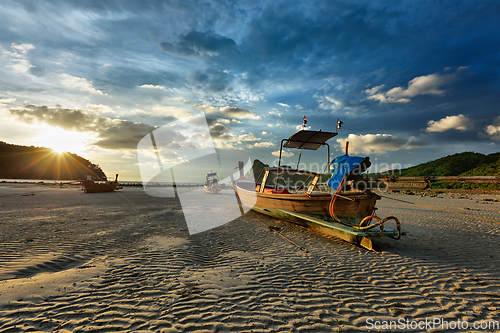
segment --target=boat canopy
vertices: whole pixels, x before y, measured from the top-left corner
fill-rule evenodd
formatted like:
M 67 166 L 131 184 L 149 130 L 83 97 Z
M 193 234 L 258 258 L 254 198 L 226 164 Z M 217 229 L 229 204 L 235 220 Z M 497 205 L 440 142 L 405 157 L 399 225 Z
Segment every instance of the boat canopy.
M 217 173 L 209 173 L 208 172 L 207 177 L 210 177 L 217 176 Z
M 310 175 L 314 175 L 312 176 L 318 175 L 318 173 L 312 171 L 295 169 L 282 167 L 279 168 L 275 167 L 265 167 L 264 170 L 270 172 L 290 173 L 296 173 Z
M 329 132 L 306 130 L 300 130 L 287 139 L 283 140 L 287 142 L 282 147 L 290 148 L 307 149 L 312 150 L 316 150 L 320 147 L 325 144 L 328 140 L 337 135 L 338 134 L 333 132 Z

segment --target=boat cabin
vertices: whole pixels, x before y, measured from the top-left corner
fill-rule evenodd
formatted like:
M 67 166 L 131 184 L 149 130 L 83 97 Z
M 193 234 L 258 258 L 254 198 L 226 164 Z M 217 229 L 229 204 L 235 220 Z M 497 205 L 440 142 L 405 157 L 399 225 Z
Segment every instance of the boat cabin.
M 305 193 L 311 193 L 318 185 L 321 175 L 314 172 L 284 168 L 268 167 L 264 169 L 256 183 L 255 191 L 262 193 L 292 194 Z
M 256 191 L 262 193 L 275 193 L 280 194 L 297 193 L 303 193 L 310 194 L 318 187 L 321 175 L 314 172 L 303 170 L 293 169 L 281 166 L 282 151 L 284 147 L 288 148 L 299 149 L 300 151 L 297 164 L 297 168 L 299 167 L 302 149 L 311 150 L 316 150 L 323 146 L 327 146 L 327 164 L 329 167 L 330 161 L 330 152 L 329 145 L 325 142 L 338 134 L 338 133 L 307 130 L 300 130 L 288 138 L 281 141 L 279 160 L 278 167 L 272 168 L 265 168 L 256 183 Z

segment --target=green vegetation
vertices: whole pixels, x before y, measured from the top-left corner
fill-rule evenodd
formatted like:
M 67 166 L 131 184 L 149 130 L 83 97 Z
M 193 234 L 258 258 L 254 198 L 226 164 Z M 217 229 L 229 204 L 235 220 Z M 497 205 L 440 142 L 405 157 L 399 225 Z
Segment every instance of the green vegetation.
M 479 166 L 471 170 L 462 173 L 460 176 L 500 176 L 500 157 L 497 161 L 490 163 L 486 163 Z
M 496 190 L 500 190 L 500 184 L 490 183 L 458 183 L 436 182 L 432 182 L 428 185 L 430 189 L 455 189 L 464 190 L 475 189 Z
M 0 141 L 0 178 L 5 179 L 31 179 L 54 180 L 73 180 L 84 179 L 88 174 L 98 178 L 105 178 L 106 176 L 99 166 L 75 154 L 69 153 L 57 153 L 48 148 L 29 146 L 22 146 L 5 143 Z
M 465 152 L 444 157 L 406 169 L 396 170 L 371 175 L 372 178 L 378 178 L 393 175 L 404 177 L 442 176 L 491 176 L 500 175 L 500 152 L 487 155 L 471 152 Z

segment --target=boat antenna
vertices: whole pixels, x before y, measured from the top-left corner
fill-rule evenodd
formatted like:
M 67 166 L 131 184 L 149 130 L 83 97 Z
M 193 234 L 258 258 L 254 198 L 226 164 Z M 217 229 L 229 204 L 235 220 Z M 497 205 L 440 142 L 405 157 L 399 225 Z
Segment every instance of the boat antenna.
M 299 155 L 296 169 L 298 170 L 298 169 L 300 162 L 302 150 L 300 147 L 299 151 Z M 303 126 L 302 130 L 305 130 L 307 122 L 307 119 L 305 115 L 303 118 Z

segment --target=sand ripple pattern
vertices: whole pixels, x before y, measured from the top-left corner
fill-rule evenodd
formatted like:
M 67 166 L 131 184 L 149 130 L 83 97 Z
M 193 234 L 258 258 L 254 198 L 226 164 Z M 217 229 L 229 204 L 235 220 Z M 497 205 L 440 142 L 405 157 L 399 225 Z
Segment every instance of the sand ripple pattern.
M 24 249 L 31 264 L 27 265 L 19 258 L 5 261 L 1 272 L 19 275 L 2 282 L 34 278 L 42 271 L 49 273 L 51 264 L 59 263 L 60 273 L 83 272 L 98 266 L 97 261 L 102 260 L 106 266 L 70 288 L 43 295 L 0 302 L 0 332 L 52 331 L 57 332 L 151 332 L 366 332 L 366 319 L 393 320 L 402 317 L 414 320 L 437 317 L 470 321 L 497 320 L 500 308 L 500 275 L 497 249 L 499 229 L 494 225 L 422 211 L 403 211 L 408 207 L 390 202 L 381 203 L 380 216 L 393 212 L 402 217 L 408 236 L 399 242 L 382 240 L 377 243 L 379 252 L 371 252 L 281 221 L 252 212 L 233 222 L 205 233 L 189 236 L 176 202 L 147 201 L 138 194 L 124 192 L 123 196 L 128 200 L 112 202 L 100 213 L 108 224 L 105 237 L 82 233 L 77 239 L 86 239 L 74 249 L 64 240 L 45 244 L 46 250 Z M 125 208 L 130 199 L 145 201 L 113 224 L 113 209 Z M 284 235 L 307 249 L 308 253 L 303 252 L 268 229 L 263 224 L 280 228 Z M 11 241 L 4 243 L 11 253 L 29 243 Z

